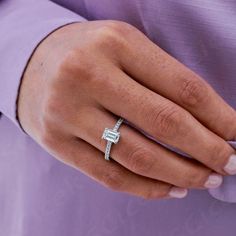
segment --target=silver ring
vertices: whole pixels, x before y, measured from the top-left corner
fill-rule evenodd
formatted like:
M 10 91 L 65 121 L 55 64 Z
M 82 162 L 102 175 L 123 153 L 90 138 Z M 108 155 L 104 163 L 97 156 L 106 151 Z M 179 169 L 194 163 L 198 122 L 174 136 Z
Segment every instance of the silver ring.
M 110 155 L 111 147 L 114 142 L 114 144 L 118 143 L 120 136 L 120 132 L 118 132 L 118 130 L 124 119 L 123 118 L 119 118 L 119 119 L 115 125 L 113 129 L 107 128 L 106 127 L 103 133 L 102 138 L 103 139 L 107 140 L 107 143 L 105 153 L 105 159 L 109 161 L 110 159 Z

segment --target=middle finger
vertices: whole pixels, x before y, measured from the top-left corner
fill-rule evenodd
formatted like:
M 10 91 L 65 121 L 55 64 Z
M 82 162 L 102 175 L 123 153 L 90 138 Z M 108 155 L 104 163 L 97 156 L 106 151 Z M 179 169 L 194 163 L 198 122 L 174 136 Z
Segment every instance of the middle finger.
M 181 150 L 210 168 L 222 174 L 235 174 L 235 169 L 231 170 L 234 166 L 233 158 L 234 150 L 227 142 L 204 126 L 187 111 L 178 105 L 143 86 L 135 81 L 118 68 L 114 67 L 104 80 L 104 75 L 97 75 L 98 79 L 92 81 L 92 84 L 88 83 L 87 86 L 92 96 L 105 108 L 115 114 L 124 118 L 149 134 L 155 138 L 155 139 Z

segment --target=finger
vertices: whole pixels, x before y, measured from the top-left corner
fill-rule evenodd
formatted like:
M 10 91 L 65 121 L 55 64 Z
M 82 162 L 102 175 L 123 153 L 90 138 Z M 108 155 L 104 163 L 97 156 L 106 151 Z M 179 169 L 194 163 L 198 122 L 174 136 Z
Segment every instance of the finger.
M 126 39 L 127 42 L 136 42 L 131 44 L 124 50 L 119 51 L 119 57 L 121 65 L 127 73 L 136 80 L 152 90 L 173 101 L 186 109 L 211 130 L 226 140 L 234 140 L 236 137 L 236 111 L 225 102 L 204 79 L 175 59 L 159 47 L 153 43 L 144 35 L 138 31 L 132 34 L 127 34 Z M 142 45 L 143 50 L 140 50 L 140 45 Z
M 84 89 L 86 90 L 86 86 L 91 95 L 105 108 L 118 116 L 121 116 L 158 140 L 164 143 L 174 147 L 188 154 L 210 168 L 222 174 L 226 171 L 230 174 L 235 174 L 234 155 L 234 149 L 225 141 L 214 133 L 209 130 L 194 118 L 189 112 L 165 98 L 155 93 L 133 80 L 121 71 L 114 67 L 110 71 L 106 78 L 101 77 L 86 85 Z M 226 169 L 229 165 L 231 167 Z
M 84 141 L 75 137 L 69 141 L 71 142 L 61 142 L 57 144 L 54 143 L 54 147 L 56 146 L 57 151 L 54 151 L 54 155 L 63 162 L 79 170 L 102 185 L 115 191 L 124 192 L 147 199 L 158 199 L 174 197 L 177 198 L 184 198 L 187 194 L 187 190 L 185 189 L 175 187 L 169 184 L 158 181 L 137 175 L 129 171 L 115 162 L 109 162 L 104 159 L 103 153 Z
M 123 123 L 119 130 L 121 137 L 118 144 L 112 146 L 111 152 L 110 156 L 121 165 L 133 172 L 139 175 L 166 182 L 184 188 L 214 188 L 219 186 L 222 182 L 222 177 L 214 173 L 210 169 L 195 161 L 186 158 L 182 158 L 178 155 L 170 151 L 150 140 L 140 133 L 127 125 Z M 99 108 L 88 108 L 83 111 L 81 111 L 77 121 L 74 125 L 73 129 L 74 135 L 78 136 L 93 145 L 102 152 L 105 152 L 106 144 L 106 140 L 100 139 L 105 128 L 110 128 L 114 127 L 117 118 L 112 114 L 104 110 L 100 110 Z

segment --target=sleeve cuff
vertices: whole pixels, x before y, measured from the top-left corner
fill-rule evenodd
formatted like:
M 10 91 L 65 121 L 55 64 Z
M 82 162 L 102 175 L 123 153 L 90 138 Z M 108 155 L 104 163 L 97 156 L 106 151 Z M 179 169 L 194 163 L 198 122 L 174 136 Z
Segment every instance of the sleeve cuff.
M 30 3 L 20 5 L 12 10 L 7 15 L 5 11 L 1 18 L 2 8 L 0 12 L 0 36 L 1 34 L 0 49 L 1 60 L 0 69 L 0 111 L 11 120 L 19 129 L 25 133 L 18 120 L 17 115 L 17 104 L 18 94 L 23 73 L 26 67 L 27 63 L 35 49 L 45 37 L 57 29 L 67 24 L 78 22 L 87 21 L 84 18 L 68 10 L 49 1 L 41 2 L 34 2 L 30 1 Z

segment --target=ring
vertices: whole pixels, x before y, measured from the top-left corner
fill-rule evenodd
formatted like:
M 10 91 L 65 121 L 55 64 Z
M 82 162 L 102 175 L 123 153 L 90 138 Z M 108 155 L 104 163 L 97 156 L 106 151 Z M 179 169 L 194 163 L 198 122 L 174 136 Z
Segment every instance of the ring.
M 102 138 L 103 139 L 107 140 L 107 143 L 105 153 L 105 159 L 109 161 L 110 159 L 110 155 L 111 147 L 114 142 L 114 144 L 118 143 L 120 136 L 120 132 L 118 132 L 118 130 L 123 121 L 123 118 L 119 118 L 119 119 L 115 125 L 113 129 L 107 128 L 106 127 L 103 133 Z

